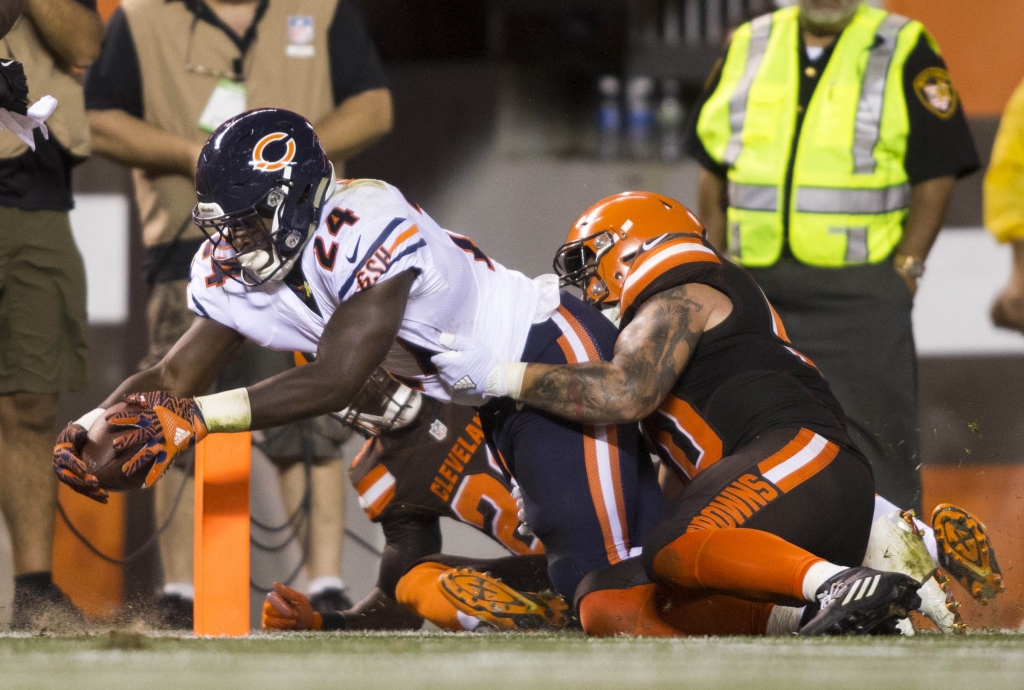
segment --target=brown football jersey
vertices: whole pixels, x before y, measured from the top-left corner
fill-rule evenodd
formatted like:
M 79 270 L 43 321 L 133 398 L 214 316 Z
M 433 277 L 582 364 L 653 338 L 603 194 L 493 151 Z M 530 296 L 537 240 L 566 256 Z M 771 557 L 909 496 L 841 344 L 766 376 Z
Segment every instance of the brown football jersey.
M 472 408 L 442 403 L 423 395 L 421 411 L 411 425 L 398 430 L 382 432 L 379 437 L 368 440 L 350 467 L 349 477 L 359 496 L 360 504 L 371 521 L 386 523 L 390 520 L 414 516 L 425 518 L 446 516 L 475 527 L 499 542 L 514 554 L 536 554 L 544 551 L 537 537 L 519 535 L 518 507 L 512 495 L 510 479 L 487 447 L 479 418 Z

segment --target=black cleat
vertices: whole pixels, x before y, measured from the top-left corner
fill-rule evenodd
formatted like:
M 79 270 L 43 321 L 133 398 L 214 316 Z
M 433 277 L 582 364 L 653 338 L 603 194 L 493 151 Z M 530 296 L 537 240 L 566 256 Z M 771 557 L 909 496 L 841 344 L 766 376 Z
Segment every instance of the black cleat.
M 816 614 L 800 628 L 799 634 L 806 636 L 856 634 L 871 634 L 877 630 L 883 634 L 889 633 L 897 619 L 907 617 L 909 611 L 920 607 L 921 600 L 917 593 L 920 583 L 908 576 L 900 573 L 880 571 L 864 567 L 854 567 L 837 574 L 823 583 L 816 592 L 819 608 Z
M 160 593 L 153 602 L 150 618 L 150 624 L 157 629 L 166 630 L 193 630 L 194 601 L 177 593 L 172 594 Z
M 341 611 L 345 611 L 352 608 L 353 604 L 345 589 L 329 588 L 321 591 L 309 598 L 313 610 L 322 615 Z
M 16 578 L 15 591 L 12 609 L 11 627 L 12 631 L 46 631 L 60 633 L 82 633 L 85 628 L 85 620 L 81 611 L 70 599 L 50 578 L 49 573 L 44 574 L 33 574 Z

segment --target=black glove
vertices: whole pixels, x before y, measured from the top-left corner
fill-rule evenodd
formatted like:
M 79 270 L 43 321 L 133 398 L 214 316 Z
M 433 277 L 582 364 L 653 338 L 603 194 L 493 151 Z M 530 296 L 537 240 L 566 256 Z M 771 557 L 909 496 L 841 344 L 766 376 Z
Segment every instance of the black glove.
M 0 107 L 17 114 L 26 115 L 28 106 L 28 85 L 22 63 L 14 60 L 0 60 Z

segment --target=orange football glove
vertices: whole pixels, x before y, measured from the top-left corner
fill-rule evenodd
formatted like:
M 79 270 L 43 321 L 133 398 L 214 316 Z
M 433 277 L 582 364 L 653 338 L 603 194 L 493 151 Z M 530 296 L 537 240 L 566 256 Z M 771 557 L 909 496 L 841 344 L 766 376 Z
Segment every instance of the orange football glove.
M 322 626 L 322 615 L 312 609 L 308 597 L 280 583 L 274 582 L 274 592 L 269 592 L 263 605 L 261 622 L 263 630 L 290 630 L 294 631 L 321 630 Z
M 75 423 L 70 423 L 59 435 L 54 449 L 53 460 L 53 468 L 58 480 L 67 485 L 77 492 L 106 505 L 108 498 L 108 492 L 100 488 L 97 477 L 88 473 L 85 463 L 81 460 L 81 452 L 87 440 L 87 430 Z
M 142 448 L 123 466 L 122 470 L 127 477 L 152 462 L 152 466 L 143 485 L 148 489 L 172 465 L 175 457 L 183 451 L 194 446 L 207 435 L 208 431 L 200 409 L 193 398 L 176 397 L 160 391 L 155 392 L 135 393 L 122 396 L 122 402 L 139 406 L 143 410 L 126 410 L 108 415 L 105 420 L 112 426 L 136 428 L 134 432 L 120 436 L 113 443 L 114 450 L 118 453 L 133 446 L 144 444 Z

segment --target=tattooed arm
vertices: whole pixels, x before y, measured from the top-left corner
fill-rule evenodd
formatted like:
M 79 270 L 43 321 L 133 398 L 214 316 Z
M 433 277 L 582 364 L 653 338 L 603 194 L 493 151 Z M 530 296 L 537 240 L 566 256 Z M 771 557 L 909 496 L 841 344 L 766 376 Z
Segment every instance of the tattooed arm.
M 629 325 L 618 335 L 613 360 L 561 365 L 528 364 L 517 399 L 530 405 L 572 420 L 591 423 L 626 423 L 641 420 L 655 410 L 671 389 L 686 365 L 702 333 L 720 323 L 731 313 L 732 303 L 726 295 L 706 285 L 693 283 L 680 286 L 660 293 L 645 302 Z

